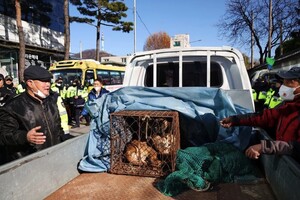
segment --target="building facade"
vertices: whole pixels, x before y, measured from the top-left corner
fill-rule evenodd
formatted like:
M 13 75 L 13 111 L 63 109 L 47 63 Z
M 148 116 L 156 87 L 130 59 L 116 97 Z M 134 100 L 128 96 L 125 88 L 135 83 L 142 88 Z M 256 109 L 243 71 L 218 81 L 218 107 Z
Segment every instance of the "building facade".
M 171 36 L 170 44 L 170 48 L 183 47 L 190 47 L 190 41 L 189 34 L 179 34 L 172 37 Z
M 25 68 L 30 65 L 37 65 L 48 68 L 53 61 L 62 60 L 64 55 L 64 23 L 63 0 L 41 0 L 37 1 L 31 0 L 21 1 L 22 25 L 25 36 L 25 43 L 26 47 L 25 54 Z M 18 82 L 18 75 L 19 41 L 18 32 L 15 17 L 16 19 L 16 13 L 14 1 L 8 0 L 1 0 L 0 3 L 0 71 L 4 76 L 8 74 L 14 78 L 14 82 Z

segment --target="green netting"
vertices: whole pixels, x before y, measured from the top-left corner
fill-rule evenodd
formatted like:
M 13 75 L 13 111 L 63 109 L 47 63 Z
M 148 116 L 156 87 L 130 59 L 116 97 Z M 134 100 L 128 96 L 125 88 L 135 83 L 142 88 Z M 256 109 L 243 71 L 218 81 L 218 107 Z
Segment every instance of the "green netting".
M 176 171 L 170 174 L 163 180 L 158 182 L 156 185 L 159 191 L 168 196 L 174 196 L 190 188 L 199 191 L 203 191 L 209 188 L 210 184 L 224 182 L 234 182 L 234 176 L 253 175 L 257 175 L 257 170 L 251 161 L 239 150 L 231 144 L 220 142 L 206 144 L 200 147 L 190 147 L 178 150 L 176 161 Z

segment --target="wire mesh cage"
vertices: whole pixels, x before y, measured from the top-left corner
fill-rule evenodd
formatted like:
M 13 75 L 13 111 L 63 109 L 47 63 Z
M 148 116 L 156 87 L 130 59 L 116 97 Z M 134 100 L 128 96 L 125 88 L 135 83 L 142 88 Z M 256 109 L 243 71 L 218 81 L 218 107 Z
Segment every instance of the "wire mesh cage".
M 175 170 L 176 155 L 177 151 L 180 147 L 180 138 L 179 119 L 178 112 L 174 111 L 140 111 L 124 110 L 110 114 L 111 140 L 111 163 L 110 172 L 116 174 L 122 174 L 142 176 L 159 177 L 167 175 Z

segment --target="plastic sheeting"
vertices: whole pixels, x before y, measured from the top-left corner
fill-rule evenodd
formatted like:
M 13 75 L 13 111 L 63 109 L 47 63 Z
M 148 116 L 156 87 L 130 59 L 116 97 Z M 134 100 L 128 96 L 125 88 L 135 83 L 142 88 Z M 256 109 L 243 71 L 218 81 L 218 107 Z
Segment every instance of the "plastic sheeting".
M 104 95 L 100 98 L 87 102 L 85 106 L 92 118 L 89 135 L 84 154 L 78 166 L 79 170 L 90 172 L 105 172 L 109 170 L 110 166 L 110 121 L 109 114 L 121 110 L 171 110 L 179 112 L 180 120 L 181 148 L 193 146 L 200 146 L 208 142 L 221 141 L 225 141 L 234 145 L 242 150 L 246 148 L 249 142 L 251 135 L 252 127 L 236 127 L 225 129 L 219 125 L 219 121 L 225 117 L 238 114 L 247 113 L 251 111 L 233 104 L 231 98 L 222 90 L 218 88 L 201 88 L 197 87 L 185 88 L 157 88 L 135 87 L 125 87 L 115 91 Z

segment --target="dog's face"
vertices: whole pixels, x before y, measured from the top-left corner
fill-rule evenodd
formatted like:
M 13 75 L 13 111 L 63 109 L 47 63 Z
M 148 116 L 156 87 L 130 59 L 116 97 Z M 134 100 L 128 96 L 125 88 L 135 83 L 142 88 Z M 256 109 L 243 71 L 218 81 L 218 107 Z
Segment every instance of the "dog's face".
M 174 144 L 174 136 L 170 133 L 169 133 L 164 136 L 157 135 L 153 137 L 153 142 L 155 147 L 159 152 L 163 154 L 167 154 L 171 153 L 172 147 L 173 142 Z

